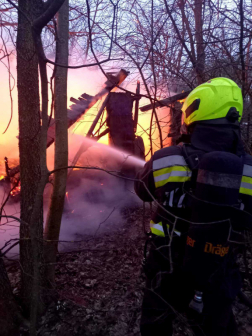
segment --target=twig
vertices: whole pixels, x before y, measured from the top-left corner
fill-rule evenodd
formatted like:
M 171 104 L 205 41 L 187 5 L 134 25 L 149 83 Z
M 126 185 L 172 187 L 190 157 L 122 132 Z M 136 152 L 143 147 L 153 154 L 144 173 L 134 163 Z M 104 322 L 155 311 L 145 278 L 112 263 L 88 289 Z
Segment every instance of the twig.
M 99 224 L 99 226 L 96 231 L 93 237 L 95 237 L 99 230 L 102 224 L 104 224 L 110 217 L 115 210 L 116 209 L 115 206 L 109 215 L 108 215 L 106 219 Z

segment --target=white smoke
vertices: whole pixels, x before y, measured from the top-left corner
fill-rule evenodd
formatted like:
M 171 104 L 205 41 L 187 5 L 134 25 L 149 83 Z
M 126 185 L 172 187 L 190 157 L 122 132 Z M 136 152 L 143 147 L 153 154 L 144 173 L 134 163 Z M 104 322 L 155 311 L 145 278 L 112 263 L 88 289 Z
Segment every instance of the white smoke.
M 63 240 L 76 239 L 82 235 L 90 235 L 99 234 L 105 231 L 110 231 L 116 229 L 122 221 L 122 217 L 121 212 L 123 208 L 137 206 L 140 201 L 134 193 L 133 182 L 128 180 L 122 179 L 116 176 L 108 174 L 107 170 L 113 174 L 122 176 L 125 175 L 134 177 L 136 170 L 144 165 L 144 161 L 119 150 L 103 144 L 96 143 L 95 141 L 85 138 L 84 142 L 87 149 L 79 159 L 78 165 L 89 168 L 94 167 L 103 169 L 107 171 L 101 171 L 93 169 L 87 169 L 73 170 L 68 180 L 65 210 L 63 215 L 60 239 Z M 81 136 L 71 135 L 70 142 L 69 165 L 83 140 Z
M 69 135 L 69 165 L 71 165 L 73 159 L 81 143 L 84 141 L 86 150 L 79 159 L 78 166 L 84 166 L 88 169 L 73 170 L 68 179 L 64 211 L 61 225 L 60 240 L 66 241 L 81 240 L 82 235 L 96 235 L 101 234 L 106 231 L 112 231 L 118 228 L 122 221 L 122 209 L 128 207 L 134 207 L 139 205 L 140 201 L 134 192 L 133 182 L 108 174 L 107 172 L 89 168 L 100 168 L 120 176 L 125 175 L 134 177 L 136 170 L 140 168 L 144 165 L 144 161 L 117 149 L 96 142 L 78 135 Z M 17 222 L 11 222 L 1 221 L 6 224 L 0 227 L 0 249 L 9 239 L 18 238 L 19 230 L 19 226 Z M 19 204 L 12 201 L 7 204 L 4 208 L 7 215 L 14 215 L 19 216 Z M 44 220 L 46 217 L 50 201 L 50 195 L 53 188 L 49 183 L 45 190 L 44 197 Z M 53 148 L 48 151 L 49 161 L 49 168 L 53 170 Z M 5 198 L 3 194 L 5 190 L 0 186 L 0 194 L 1 200 Z M 12 253 L 17 253 L 18 249 L 17 246 Z

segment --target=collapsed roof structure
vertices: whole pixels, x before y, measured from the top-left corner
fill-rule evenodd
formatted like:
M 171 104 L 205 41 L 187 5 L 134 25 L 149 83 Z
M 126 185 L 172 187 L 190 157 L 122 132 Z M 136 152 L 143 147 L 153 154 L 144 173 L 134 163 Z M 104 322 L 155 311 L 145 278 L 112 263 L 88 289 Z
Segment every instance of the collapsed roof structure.
M 138 122 L 139 102 L 141 97 L 140 92 L 140 82 L 137 83 L 136 93 L 132 94 L 128 92 L 112 92 L 112 90 L 123 82 L 129 74 L 126 70 L 122 69 L 117 73 L 107 73 L 107 79 L 102 90 L 101 90 L 94 96 L 84 93 L 77 99 L 71 97 L 70 100 L 73 103 L 68 110 L 67 116 L 68 118 L 68 129 L 74 124 L 101 99 L 106 96 L 101 106 L 86 135 L 87 137 L 97 141 L 105 135 L 109 134 L 109 144 L 138 157 L 145 159 L 145 151 L 143 139 L 136 135 Z M 183 93 L 170 97 L 155 103 L 146 105 L 139 109 L 144 112 L 157 107 L 169 106 L 177 101 L 185 98 L 190 92 L 183 92 Z M 6 175 L 0 182 L 10 182 L 13 187 L 19 185 L 19 173 L 20 167 L 9 168 L 8 159 L 5 157 L 5 165 Z M 50 116 L 47 137 L 47 148 L 53 144 L 55 140 L 55 129 L 56 123 L 54 119 Z M 72 163 L 73 167 L 77 164 L 78 160 L 82 154 L 87 148 L 83 140 L 76 154 Z M 106 107 L 107 113 L 107 117 L 105 121 L 101 123 L 97 131 L 93 133 L 104 112 Z M 132 112 L 134 101 L 135 105 L 134 117 Z M 107 128 L 101 132 L 101 128 L 106 124 Z

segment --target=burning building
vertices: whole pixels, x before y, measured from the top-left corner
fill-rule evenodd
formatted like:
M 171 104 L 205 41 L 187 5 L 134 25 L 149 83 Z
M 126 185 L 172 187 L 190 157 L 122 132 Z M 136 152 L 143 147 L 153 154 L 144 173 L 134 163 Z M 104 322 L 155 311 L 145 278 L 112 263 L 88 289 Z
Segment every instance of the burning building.
M 68 110 L 68 128 L 75 124 L 83 116 L 100 100 L 105 96 L 104 100 L 86 135 L 87 138 L 97 141 L 107 134 L 109 137 L 109 144 L 114 147 L 118 148 L 130 155 L 136 156 L 144 160 L 145 156 L 145 151 L 144 142 L 142 138 L 136 134 L 138 123 L 138 118 L 140 94 L 140 84 L 138 81 L 135 95 L 129 92 L 113 92 L 113 89 L 122 83 L 129 73 L 122 69 L 117 73 L 107 73 L 107 80 L 103 88 L 96 95 L 92 96 L 86 93 L 82 94 L 78 99 L 72 98 L 69 100 L 73 103 Z M 4 183 L 9 185 L 9 189 L 11 196 L 18 196 L 20 188 L 19 165 L 12 168 L 9 167 L 7 158 L 5 158 L 5 166 L 6 174 L 0 179 L 0 183 Z M 171 106 L 173 119 L 175 121 L 179 113 L 179 109 L 176 104 L 177 101 L 186 97 L 188 92 L 183 93 L 155 103 L 155 107 Z M 55 120 L 51 117 L 47 135 L 47 147 L 51 146 L 55 140 Z M 87 150 L 86 142 L 82 142 L 72 162 L 73 167 L 77 164 L 81 155 Z M 154 105 L 150 104 L 139 108 L 143 112 L 152 109 Z M 123 171 L 123 173 L 134 175 L 134 169 L 127 167 Z M 104 121 L 103 117 L 106 112 L 106 117 Z M 171 128 L 175 130 L 175 124 Z M 174 134 L 169 135 L 174 138 Z
M 91 108 L 100 100 L 105 96 L 106 97 L 93 122 L 86 135 L 89 138 L 97 141 L 105 135 L 109 133 L 110 145 L 117 147 L 131 154 L 144 158 L 144 142 L 135 135 L 137 127 L 138 107 L 139 96 L 133 96 L 127 93 L 119 93 L 111 92 L 114 88 L 123 82 L 129 73 L 122 69 L 117 74 L 109 73 L 103 89 L 94 96 L 84 93 L 78 99 L 72 98 L 70 99 L 72 103 L 68 111 L 68 129 L 77 122 Z M 5 158 L 5 174 L 0 178 L 0 183 L 7 185 L 11 196 L 18 196 L 20 189 L 19 165 L 10 168 L 8 162 L 8 158 Z M 53 144 L 55 140 L 55 120 L 51 117 L 47 134 L 47 148 Z M 83 143 L 77 152 L 73 161 L 73 165 L 76 165 L 80 156 L 86 148 Z M 105 110 L 107 110 L 107 117 L 105 121 L 94 134 L 94 130 L 101 118 Z M 132 114 L 133 104 L 135 100 L 136 104 L 134 119 Z M 106 124 L 107 128 L 102 132 L 99 130 Z M 139 83 L 136 90 L 139 94 Z

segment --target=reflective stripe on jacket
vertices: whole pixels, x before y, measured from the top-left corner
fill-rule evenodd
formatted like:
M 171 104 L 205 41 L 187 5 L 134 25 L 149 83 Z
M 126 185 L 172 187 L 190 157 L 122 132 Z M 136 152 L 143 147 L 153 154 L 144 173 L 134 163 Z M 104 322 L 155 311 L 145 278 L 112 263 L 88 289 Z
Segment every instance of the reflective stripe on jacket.
M 240 209 L 248 212 L 252 215 L 252 156 L 247 154 L 246 154 L 243 159 L 244 163 L 242 181 L 241 179 L 240 191 L 239 189 L 241 201 L 241 205 Z
M 162 222 L 156 223 L 154 223 L 151 219 L 150 223 L 150 227 L 152 234 L 154 234 L 158 236 L 165 237 L 165 234 L 163 228 Z M 181 234 L 182 233 L 176 230 L 174 230 L 175 234 L 177 234 L 179 237 Z M 169 232 L 170 226 L 167 224 L 166 224 L 168 232 Z
M 244 164 L 242 180 L 241 179 L 240 193 L 252 196 L 252 166 L 245 164 Z
M 173 155 L 165 157 L 153 161 L 153 175 L 156 188 L 161 187 L 170 182 L 185 182 L 190 180 L 192 175 L 191 171 L 187 165 L 183 156 L 181 155 Z
M 138 173 L 137 178 L 143 181 L 150 192 L 157 201 L 164 206 L 171 212 L 180 217 L 180 213 L 185 207 L 185 195 L 183 191 L 183 187 L 184 183 L 191 183 L 192 173 L 183 155 L 184 153 L 181 146 L 172 146 L 156 151 L 150 161 L 146 163 L 144 168 Z M 241 208 L 252 214 L 252 156 L 246 154 L 243 159 L 244 163 L 243 174 L 240 187 L 240 194 Z M 150 224 L 152 233 L 160 236 L 164 236 L 161 218 L 155 213 Z M 146 190 L 145 186 L 140 182 L 135 182 L 135 189 L 136 193 L 144 202 L 153 202 L 152 198 Z M 198 150 L 187 144 L 190 149 L 190 156 Z

